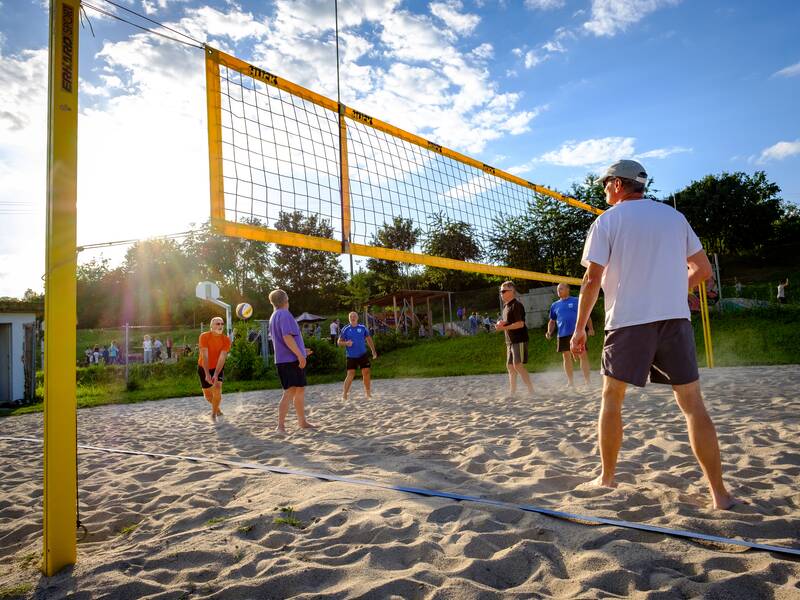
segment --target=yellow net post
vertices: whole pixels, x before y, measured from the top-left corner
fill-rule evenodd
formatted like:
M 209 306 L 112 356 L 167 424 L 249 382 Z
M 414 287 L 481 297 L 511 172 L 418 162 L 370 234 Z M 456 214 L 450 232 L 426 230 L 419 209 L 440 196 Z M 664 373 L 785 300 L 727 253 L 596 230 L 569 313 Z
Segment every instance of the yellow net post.
M 77 503 L 77 435 L 75 350 L 77 317 L 76 302 L 77 163 L 79 0 L 50 0 L 50 17 L 47 191 L 47 233 L 46 237 L 44 411 L 43 569 L 45 575 L 52 576 L 62 568 L 75 563 L 77 554 L 76 531 Z
M 699 286 L 701 306 L 701 318 L 703 329 L 706 360 L 707 366 L 710 368 L 714 368 L 713 346 L 711 338 L 710 321 L 706 284 L 704 280 Z

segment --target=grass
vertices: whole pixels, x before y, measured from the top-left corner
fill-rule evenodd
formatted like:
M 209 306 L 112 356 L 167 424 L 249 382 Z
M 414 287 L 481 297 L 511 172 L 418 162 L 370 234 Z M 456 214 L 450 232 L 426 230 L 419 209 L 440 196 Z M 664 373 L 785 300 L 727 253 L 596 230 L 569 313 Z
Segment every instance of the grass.
M 38 552 L 30 552 L 19 557 L 18 559 L 20 566 L 24 569 L 29 567 L 33 565 L 41 556 Z
M 227 516 L 222 516 L 220 517 L 215 517 L 211 518 L 205 522 L 205 526 L 213 526 L 224 522 L 230 518 Z
M 12 586 L 6 586 L 0 587 L 0 599 L 7 599 L 24 596 L 34 588 L 33 584 L 29 583 L 23 583 Z
M 712 306 L 712 336 L 716 366 L 800 364 L 800 306 L 791 305 L 736 312 L 730 311 L 720 316 Z M 503 335 L 481 333 L 475 336 L 450 339 L 436 338 L 393 350 L 373 362 L 373 377 L 377 379 L 478 375 L 505 372 Z M 111 404 L 133 403 L 168 398 L 200 396 L 197 376 L 188 373 L 175 375 L 166 368 L 162 374 L 141 379 L 141 389 L 127 390 L 121 381 L 99 381 L 88 378 L 78 386 L 77 403 L 80 408 Z M 528 369 L 537 372 L 559 368 L 562 359 L 555 349 L 555 340 L 545 340 L 543 329 L 530 330 Z M 265 379 L 249 381 L 225 381 L 224 394 L 281 388 L 274 369 L 270 368 Z M 602 345 L 602 332 L 589 339 L 589 356 L 594 369 L 598 367 Z M 310 372 L 309 385 L 338 382 L 343 379 L 343 373 L 317 374 Z M 699 317 L 695 315 L 693 319 L 700 366 L 706 366 L 702 334 Z M 12 409 L 0 409 L 0 416 L 13 415 L 42 411 L 44 405 L 40 402 Z
M 294 508 L 290 506 L 279 507 L 279 510 L 283 515 L 274 519 L 273 523 L 278 525 L 283 524 L 300 529 L 305 527 L 304 523 L 294 516 Z
M 123 536 L 127 536 L 134 532 L 138 527 L 139 527 L 140 523 L 135 523 L 124 527 L 120 529 L 119 534 L 119 535 Z
M 250 532 L 254 529 L 254 525 L 252 524 L 248 524 L 237 527 L 236 531 L 243 534 L 246 534 Z

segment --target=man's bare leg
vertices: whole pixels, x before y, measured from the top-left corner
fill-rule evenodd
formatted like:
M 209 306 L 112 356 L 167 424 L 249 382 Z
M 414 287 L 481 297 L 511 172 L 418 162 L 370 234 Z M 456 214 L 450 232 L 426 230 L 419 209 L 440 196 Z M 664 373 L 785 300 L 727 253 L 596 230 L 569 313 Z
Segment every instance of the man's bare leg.
M 563 365 L 564 371 L 567 377 L 569 387 L 574 387 L 573 373 L 572 356 L 570 352 L 562 352 Z
M 526 386 L 529 394 L 533 394 L 533 388 L 531 380 L 526 368 L 523 363 L 516 363 L 514 366 L 515 371 L 519 374 L 523 382 Z
M 507 368 L 509 376 L 509 393 L 513 396 L 516 392 L 516 376 L 517 376 L 515 368 L 512 364 L 508 364 Z
M 278 415 L 278 424 L 276 431 L 283 433 L 286 433 L 285 425 L 285 421 L 288 411 L 290 403 L 293 401 L 297 387 L 292 387 L 287 389 L 283 392 L 279 406 Z
M 598 441 L 601 457 L 601 474 L 592 483 L 599 486 L 610 487 L 617 487 L 614 478 L 618 455 L 622 442 L 623 431 L 621 411 L 627 385 L 626 383 L 608 376 L 604 376 L 602 403 L 598 423 Z
M 211 419 L 216 421 L 216 414 L 214 406 L 213 387 L 205 388 L 202 389 L 204 397 L 211 406 Z
M 347 370 L 346 378 L 343 385 L 343 400 L 347 400 L 351 386 L 355 376 L 356 371 L 354 370 Z
M 212 388 L 212 413 L 216 416 L 221 416 L 222 412 L 220 409 L 222 399 L 221 382 L 217 382 Z
M 733 496 L 726 490 L 722 477 L 721 461 L 718 440 L 715 427 L 705 408 L 698 380 L 689 384 L 673 386 L 674 396 L 686 419 L 691 447 L 708 481 L 714 508 L 721 509 L 730 508 L 735 502 Z
M 371 368 L 365 368 L 367 369 L 362 368 L 361 373 L 365 392 L 367 399 L 371 399 Z
M 580 356 L 580 363 L 586 385 L 589 386 L 590 384 L 590 369 L 588 353 L 584 351 Z
M 304 397 L 305 387 L 295 387 L 294 401 L 294 405 L 298 420 L 299 427 L 303 429 L 312 429 L 316 427 L 308 422 L 305 417 L 304 404 Z

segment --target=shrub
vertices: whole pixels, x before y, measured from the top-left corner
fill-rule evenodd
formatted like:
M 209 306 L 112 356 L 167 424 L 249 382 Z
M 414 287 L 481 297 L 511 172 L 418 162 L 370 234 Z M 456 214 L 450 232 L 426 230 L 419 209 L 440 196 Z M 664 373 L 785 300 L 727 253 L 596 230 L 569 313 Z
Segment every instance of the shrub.
M 329 340 L 313 338 L 304 338 L 304 343 L 307 349 L 313 350 L 313 354 L 308 357 L 308 362 L 307 366 L 309 373 L 330 373 L 345 369 L 344 354 L 342 350 L 336 346 L 332 345 Z
M 244 321 L 238 321 L 234 327 L 234 341 L 225 365 L 225 372 L 234 380 L 252 380 L 258 368 L 261 358 L 258 354 L 256 344 L 248 341 L 249 328 Z
M 419 338 L 415 336 L 413 337 L 390 331 L 390 332 L 378 334 L 374 335 L 374 341 L 378 354 L 381 355 L 397 349 L 412 346 L 419 342 Z

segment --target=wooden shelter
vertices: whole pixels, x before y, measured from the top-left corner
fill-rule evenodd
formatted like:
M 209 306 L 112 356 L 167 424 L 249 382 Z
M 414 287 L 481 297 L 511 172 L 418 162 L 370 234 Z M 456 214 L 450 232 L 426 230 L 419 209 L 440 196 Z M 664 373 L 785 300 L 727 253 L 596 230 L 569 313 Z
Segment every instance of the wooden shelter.
M 411 327 L 424 327 L 428 336 L 433 336 L 433 321 L 431 301 L 442 300 L 442 316 L 443 334 L 447 333 L 447 321 L 452 322 L 452 303 L 451 298 L 452 292 L 429 290 L 398 290 L 388 294 L 369 299 L 364 306 L 364 320 L 368 325 L 368 312 L 370 306 L 383 307 L 387 309 L 391 307 L 392 320 L 395 331 L 400 332 L 402 321 L 407 331 L 407 320 L 411 321 Z M 427 323 L 423 322 L 416 313 L 418 307 L 425 305 L 426 311 Z

